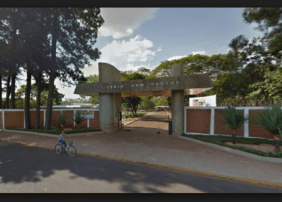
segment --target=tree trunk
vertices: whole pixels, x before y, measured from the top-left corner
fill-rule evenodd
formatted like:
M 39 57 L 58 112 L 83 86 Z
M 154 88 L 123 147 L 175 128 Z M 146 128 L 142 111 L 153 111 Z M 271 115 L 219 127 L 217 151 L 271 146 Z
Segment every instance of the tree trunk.
M 275 146 L 274 153 L 278 153 L 281 152 L 280 147 L 280 135 L 278 134 L 276 135 L 274 135 L 273 145 Z
M 53 72 L 50 74 L 49 83 L 49 88 L 47 104 L 46 115 L 45 131 L 46 130 L 50 130 L 51 128 L 52 111 L 53 101 L 54 84 L 55 76 L 55 72 Z
M 12 77 L 11 90 L 11 109 L 15 109 L 15 87 L 16 73 L 15 73 L 10 77 Z
M 8 76 L 7 81 L 7 86 L 6 84 L 7 88 L 6 97 L 5 104 L 5 108 L 8 109 L 9 109 L 9 104 L 10 90 L 10 76 Z
M 258 106 L 258 99 L 256 99 L 256 101 L 254 102 L 256 102 L 255 106 Z
M 244 106 L 245 108 L 246 102 L 246 101 L 242 95 L 242 106 Z
M 236 144 L 236 131 L 234 130 L 232 130 L 232 143 L 235 144 Z
M 1 110 L 3 106 L 2 105 L 2 77 L 0 74 L 0 108 Z
M 242 102 L 242 98 L 241 100 L 239 95 L 236 101 L 236 106 L 240 106 Z M 235 104 L 235 100 L 234 98 L 234 102 Z
M 57 32 L 57 16 L 58 15 L 54 14 L 53 22 L 52 37 L 51 57 L 52 64 L 49 81 L 49 89 L 48 96 L 46 113 L 46 117 L 45 130 L 50 130 L 51 128 L 52 109 L 53 103 L 53 99 L 54 85 L 55 75 L 57 67 L 56 62 L 56 50 L 57 34 L 58 30 Z
M 252 104 L 250 100 L 248 98 L 248 101 L 246 102 L 248 102 L 251 107 L 252 105 Z
M 37 86 L 37 96 L 36 101 L 37 99 L 36 114 L 37 112 L 36 117 L 36 124 L 35 128 L 38 129 L 39 129 L 40 125 L 39 126 L 40 120 L 40 102 L 41 86 L 41 80 L 42 74 L 40 73 L 37 78 L 36 82 Z
M 30 101 L 31 85 L 31 71 L 29 70 L 27 70 L 27 84 L 25 94 L 25 109 L 24 107 L 25 115 L 25 128 L 27 129 L 31 129 L 30 114 Z M 29 67 L 26 69 L 30 69 L 30 62 L 27 62 L 27 64 Z

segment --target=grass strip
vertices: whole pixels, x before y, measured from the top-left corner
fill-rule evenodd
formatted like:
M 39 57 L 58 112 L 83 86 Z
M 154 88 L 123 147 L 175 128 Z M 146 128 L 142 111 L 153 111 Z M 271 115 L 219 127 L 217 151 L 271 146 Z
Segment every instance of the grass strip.
M 145 112 L 139 112 L 138 111 L 137 116 L 134 117 L 131 112 L 129 115 L 128 113 L 128 118 L 127 119 L 131 118 L 140 117 L 146 114 Z M 126 114 L 124 114 L 123 113 L 122 118 L 125 119 Z
M 226 142 L 231 142 L 231 137 L 225 136 L 216 136 L 198 135 L 182 134 L 182 136 L 184 136 L 188 137 L 202 141 L 216 144 L 227 147 L 243 151 L 261 156 L 268 157 L 273 157 L 282 158 L 282 152 L 278 153 L 268 152 L 268 153 L 253 149 L 240 146 L 230 145 L 223 143 Z M 237 143 L 254 144 L 263 144 L 261 143 L 269 144 L 273 145 L 273 141 L 271 140 L 265 139 L 251 138 L 237 137 Z M 274 145 L 273 148 L 274 150 Z

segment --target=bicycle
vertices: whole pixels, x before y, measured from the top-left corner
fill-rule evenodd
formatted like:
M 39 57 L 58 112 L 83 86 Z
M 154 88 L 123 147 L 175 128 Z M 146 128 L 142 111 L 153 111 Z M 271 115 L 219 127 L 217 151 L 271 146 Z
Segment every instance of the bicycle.
M 66 145 L 68 146 L 64 146 L 63 143 L 59 143 L 55 145 L 55 152 L 58 154 L 62 154 L 65 149 L 68 148 L 68 152 L 69 156 L 73 157 L 75 156 L 77 152 L 76 153 L 76 149 L 73 145 L 73 141 L 71 141 Z

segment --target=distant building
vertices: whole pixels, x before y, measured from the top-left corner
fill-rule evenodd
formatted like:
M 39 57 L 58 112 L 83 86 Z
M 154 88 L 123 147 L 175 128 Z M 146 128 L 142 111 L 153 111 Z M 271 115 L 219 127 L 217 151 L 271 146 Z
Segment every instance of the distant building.
M 99 108 L 99 104 L 94 105 L 89 103 L 90 104 L 86 103 L 88 104 L 74 103 L 76 104 L 60 105 L 53 105 L 53 109 L 70 109 L 85 108 Z M 46 106 L 40 106 L 41 109 L 45 109 L 48 107 Z
M 89 99 L 85 98 L 74 98 L 76 99 L 70 98 L 66 98 L 65 101 L 72 102 L 88 102 Z

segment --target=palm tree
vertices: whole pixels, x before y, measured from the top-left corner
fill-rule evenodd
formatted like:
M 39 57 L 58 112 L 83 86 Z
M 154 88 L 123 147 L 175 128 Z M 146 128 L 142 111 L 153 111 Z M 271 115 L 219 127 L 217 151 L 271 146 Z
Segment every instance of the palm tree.
M 274 152 L 276 153 L 280 152 L 280 146 L 279 148 L 281 138 L 282 136 L 282 113 L 281 104 L 279 107 L 279 104 L 274 104 L 276 105 L 272 105 L 272 109 L 268 108 L 268 109 L 262 112 L 258 112 L 253 114 L 250 118 L 254 125 L 261 126 L 271 134 L 274 138 L 273 143 L 275 147 Z
M 66 123 L 70 123 L 68 122 L 72 121 L 72 117 L 66 114 L 66 112 L 64 112 L 60 113 L 61 114 L 55 116 L 55 117 L 57 121 L 60 126 L 64 127 Z
M 245 123 L 244 122 L 248 120 L 248 117 L 244 117 L 243 113 L 236 111 L 235 107 L 227 105 L 226 111 L 222 112 L 221 114 L 224 119 L 219 121 L 221 121 L 225 123 L 224 127 L 226 131 L 226 129 L 231 128 L 232 130 L 232 143 L 235 144 L 236 144 L 236 130 L 241 126 Z
M 81 111 L 76 111 L 74 120 L 77 125 L 78 125 L 78 130 L 79 128 L 79 124 L 80 124 L 85 120 L 87 119 L 83 117 L 85 116 L 81 116 Z

